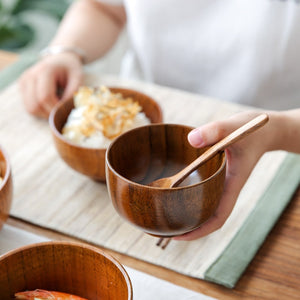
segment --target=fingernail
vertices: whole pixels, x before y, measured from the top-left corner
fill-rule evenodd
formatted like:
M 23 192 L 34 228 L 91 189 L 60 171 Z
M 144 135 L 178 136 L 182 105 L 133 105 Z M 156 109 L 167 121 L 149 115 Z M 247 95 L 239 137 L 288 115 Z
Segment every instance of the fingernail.
M 192 146 L 197 147 L 201 147 L 204 143 L 203 139 L 202 138 L 201 132 L 200 130 L 196 128 L 197 129 L 192 130 L 188 135 L 188 140 Z

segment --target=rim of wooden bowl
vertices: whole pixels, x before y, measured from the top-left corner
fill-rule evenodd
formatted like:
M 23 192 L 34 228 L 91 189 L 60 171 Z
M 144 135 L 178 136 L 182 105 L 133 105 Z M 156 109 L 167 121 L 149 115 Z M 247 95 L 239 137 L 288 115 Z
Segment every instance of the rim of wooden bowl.
M 121 135 L 114 140 L 112 142 L 107 149 L 105 156 L 105 160 L 107 165 L 112 172 L 117 176 L 121 178 L 125 181 L 131 184 L 133 184 L 139 186 L 146 187 L 152 189 L 170 190 L 179 189 L 186 189 L 203 184 L 210 180 L 219 174 L 224 168 L 226 166 L 227 160 L 226 152 L 225 151 L 221 151 L 221 153 L 225 153 L 224 154 L 221 165 L 219 167 L 212 175 L 202 180 L 197 183 L 185 186 L 181 186 L 169 188 L 156 187 L 148 185 L 142 184 L 132 181 L 118 173 L 111 165 L 108 157 L 111 150 L 111 149 L 117 140 Z M 195 128 L 190 126 L 180 124 L 172 123 L 151 123 L 151 124 L 143 126 L 138 127 L 130 130 L 122 134 L 122 137 L 133 132 L 141 129 L 145 127 L 167 126 L 177 126 L 186 128 L 191 129 L 191 130 Z
M 119 261 L 109 254 L 107 253 L 103 250 L 97 248 L 97 247 L 77 242 L 61 241 L 45 241 L 47 242 L 43 242 L 35 243 L 19 247 L 19 248 L 11 250 L 2 255 L 0 255 L 0 261 L 2 261 L 11 256 L 24 251 L 28 249 L 30 249 L 49 246 L 50 247 L 54 245 L 63 246 L 70 246 L 76 248 L 85 248 L 91 251 L 96 252 L 106 258 L 114 264 L 122 274 L 125 280 L 128 292 L 128 299 L 132 299 L 133 295 L 133 289 L 131 280 L 127 272 L 123 266 Z
M 4 156 L 4 161 L 6 166 L 6 170 L 4 176 L 1 173 L 3 181 L 0 183 L 0 189 L 6 184 L 8 180 L 11 175 L 11 167 L 8 155 L 6 151 L 3 147 L 4 146 L 0 145 L 0 153 L 1 151 L 3 158 Z

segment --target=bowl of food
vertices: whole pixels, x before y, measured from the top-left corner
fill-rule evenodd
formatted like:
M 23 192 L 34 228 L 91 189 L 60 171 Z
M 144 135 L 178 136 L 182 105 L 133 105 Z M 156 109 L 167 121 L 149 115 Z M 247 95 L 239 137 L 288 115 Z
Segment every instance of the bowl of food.
M 11 206 L 13 194 L 13 185 L 12 180 L 11 167 L 9 161 L 8 156 L 4 149 L 0 146 L 0 229 L 1 229 L 6 220 L 7 220 Z
M 49 118 L 49 122 L 55 145 L 58 152 L 62 159 L 72 168 L 78 172 L 99 181 L 105 181 L 105 156 L 106 150 L 111 141 L 121 134 L 130 129 L 150 123 L 158 123 L 162 122 L 162 113 L 160 107 L 156 101 L 150 97 L 140 92 L 131 89 L 115 88 L 108 88 L 103 86 L 99 88 L 81 87 L 72 99 L 59 102 L 52 111 Z
M 127 300 L 132 300 L 132 287 L 130 279 L 127 273 L 121 264 L 112 257 L 103 251 L 95 247 L 79 243 L 63 242 L 56 241 L 54 242 L 46 242 L 25 246 L 9 252 L 0 257 L 0 291 L 1 299 L 40 299 L 70 299 L 79 300 L 83 299 L 92 300 L 106 300 L 110 299 Z M 74 298 L 66 297 L 73 294 Z
M 198 228 L 214 214 L 223 191 L 226 168 L 226 157 L 224 151 L 220 152 L 197 169 L 182 182 L 178 187 L 170 188 L 153 187 L 149 185 L 155 180 L 173 175 L 181 170 L 204 152 L 207 148 L 197 149 L 188 144 L 187 135 L 193 128 L 187 126 L 175 124 L 151 124 L 128 131 L 114 140 L 109 147 L 106 154 L 106 179 L 109 195 L 116 210 L 124 219 L 145 232 L 152 235 L 162 237 L 171 237 L 183 234 Z

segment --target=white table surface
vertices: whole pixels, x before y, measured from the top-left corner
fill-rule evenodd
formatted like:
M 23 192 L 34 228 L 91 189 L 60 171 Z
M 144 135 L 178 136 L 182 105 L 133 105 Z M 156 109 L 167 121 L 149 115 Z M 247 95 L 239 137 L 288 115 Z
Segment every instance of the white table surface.
M 128 267 L 124 266 L 127 271 L 132 282 L 134 299 L 139 300 L 166 300 L 170 299 L 175 300 L 213 300 L 214 298 L 183 288 L 168 282 L 136 270 Z M 25 245 L 41 242 L 50 240 L 48 238 L 36 235 L 9 225 L 5 225 L 0 232 L 0 255 L 1 255 L 9 251 Z

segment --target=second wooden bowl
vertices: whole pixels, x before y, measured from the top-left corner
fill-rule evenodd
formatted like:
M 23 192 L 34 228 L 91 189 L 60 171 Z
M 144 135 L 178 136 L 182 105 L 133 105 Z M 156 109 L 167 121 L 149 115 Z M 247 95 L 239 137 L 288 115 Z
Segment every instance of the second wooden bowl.
M 113 299 L 124 300 L 132 300 L 132 287 L 131 282 L 124 268 L 113 258 L 97 248 L 78 243 L 60 242 L 46 242 L 44 243 L 34 244 L 11 251 L 0 257 L 0 291 L 1 299 L 13 299 L 16 292 L 39 289 L 62 292 L 76 295 L 91 300 L 109 300 Z
M 0 186 L 0 230 L 8 217 L 12 202 L 13 192 L 13 185 L 12 178 L 11 169 L 9 161 L 8 156 L 2 147 L 0 145 L 0 175 L 1 179 Z
M 193 128 L 187 126 L 171 124 L 153 124 L 128 131 L 117 138 L 108 148 L 106 156 L 106 167 L 107 185 L 110 197 L 117 212 L 128 221 L 149 234 L 164 237 L 169 237 L 183 234 L 197 228 L 213 215 L 218 205 L 223 189 L 226 167 L 225 153 L 221 152 L 204 164 L 188 177 L 178 188 L 164 189 L 146 185 L 159 178 L 170 176 L 178 172 L 195 159 L 207 149 L 195 149 L 188 143 L 187 136 Z
M 49 122 L 55 145 L 58 152 L 62 159 L 73 169 L 80 173 L 98 181 L 105 181 L 105 158 L 106 148 L 90 148 L 77 145 L 67 140 L 61 133 L 63 127 L 67 120 L 68 116 L 73 108 L 74 108 L 73 99 L 68 99 L 70 100 L 60 102 L 55 106 L 50 115 Z M 141 105 L 142 109 L 146 116 L 150 119 L 151 123 L 158 123 L 162 122 L 162 112 L 159 105 L 155 100 L 148 96 L 135 90 L 119 88 L 110 88 L 111 91 L 115 93 L 121 93 L 125 98 L 130 97 Z

